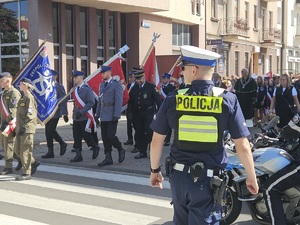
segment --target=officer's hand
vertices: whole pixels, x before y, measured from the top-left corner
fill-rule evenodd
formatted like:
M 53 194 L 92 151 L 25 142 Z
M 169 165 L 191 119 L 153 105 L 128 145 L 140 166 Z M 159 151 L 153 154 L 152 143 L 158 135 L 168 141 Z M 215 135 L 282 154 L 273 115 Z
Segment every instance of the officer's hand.
M 79 119 L 82 115 L 82 113 L 78 111 L 75 116 L 75 119 Z
M 26 130 L 25 127 L 21 127 L 18 134 L 20 135 L 18 136 L 20 136 L 24 135 Z
M 150 183 L 152 187 L 160 187 L 158 188 L 163 189 L 162 183 L 164 179 L 161 173 L 161 172 L 157 173 L 151 173 L 150 176 Z
M 2 123 L 0 130 L 3 132 L 8 125 L 8 123 L 6 121 Z
M 69 120 L 68 115 L 63 115 L 64 122 L 67 123 Z
M 118 121 L 119 118 L 114 116 L 113 115 L 112 121 Z
M 247 177 L 246 184 L 248 191 L 252 194 L 257 194 L 259 189 L 258 184 L 256 178 L 252 179 L 252 178 Z

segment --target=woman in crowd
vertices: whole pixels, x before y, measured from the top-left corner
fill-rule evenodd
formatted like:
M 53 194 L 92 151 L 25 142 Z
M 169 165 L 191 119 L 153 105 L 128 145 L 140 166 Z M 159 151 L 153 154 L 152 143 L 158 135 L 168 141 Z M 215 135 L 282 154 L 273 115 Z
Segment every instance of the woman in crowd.
M 279 85 L 275 88 L 270 108 L 270 112 L 274 112 L 274 107 L 275 109 L 276 115 L 279 116 L 280 120 L 278 125 L 277 125 L 280 129 L 287 125 L 288 123 L 293 117 L 295 113 L 300 112 L 300 107 L 299 102 L 297 96 L 297 92 L 295 88 L 291 85 L 291 81 L 290 77 L 286 74 L 282 74 L 284 75 L 281 75 L 279 81 Z
M 265 87 L 263 80 L 261 76 L 258 76 L 256 81 L 257 83 L 257 99 L 254 108 L 254 126 L 257 126 L 258 121 L 258 117 L 259 115 L 259 119 L 262 121 L 264 117 L 264 109 L 266 97 L 267 91 L 266 85 Z

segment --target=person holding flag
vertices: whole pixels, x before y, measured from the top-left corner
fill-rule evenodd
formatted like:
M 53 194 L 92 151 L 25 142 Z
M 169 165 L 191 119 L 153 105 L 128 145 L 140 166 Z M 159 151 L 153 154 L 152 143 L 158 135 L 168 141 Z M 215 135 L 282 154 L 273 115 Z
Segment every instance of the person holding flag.
M 75 89 L 72 94 L 74 100 L 73 121 L 73 127 L 74 149 L 76 149 L 76 156 L 69 161 L 74 162 L 79 162 L 84 161 L 81 154 L 82 148 L 82 139 L 84 139 L 88 146 L 91 146 L 93 151 L 92 159 L 96 159 L 98 157 L 100 148 L 94 140 L 90 132 L 95 132 L 96 124 L 92 110 L 95 103 L 95 98 L 92 89 L 83 81 L 84 73 L 85 72 L 73 70 L 73 80 L 75 84 Z
M 60 154 L 61 156 L 65 154 L 67 146 L 67 143 L 63 141 L 63 140 L 56 130 L 57 125 L 60 117 L 63 115 L 63 118 L 66 123 L 70 120 L 68 119 L 67 102 L 67 98 L 59 105 L 57 110 L 53 117 L 45 124 L 45 134 L 47 143 L 48 151 L 45 155 L 42 155 L 42 158 L 54 158 L 54 149 L 53 139 L 55 139 L 60 145 Z M 53 78 L 54 85 L 55 85 L 57 101 L 58 101 L 66 95 L 66 93 L 63 85 L 59 84 L 57 81 L 58 73 L 57 71 L 51 70 Z
M 101 123 L 100 125 L 101 129 L 101 133 L 104 147 L 105 159 L 100 163 L 98 163 L 98 166 L 101 167 L 114 164 L 111 155 L 112 147 L 115 147 L 118 151 L 119 157 L 117 162 L 121 163 L 125 160 L 125 149 L 123 148 L 121 143 L 116 135 L 118 121 L 121 115 L 122 108 L 123 90 L 121 82 L 117 81 L 112 78 L 112 67 L 108 66 L 102 66 L 100 72 L 102 76 L 103 81 L 100 86 L 98 103 L 96 113 L 96 120 L 100 119 Z
M 33 91 L 34 87 L 31 80 L 27 78 L 22 78 L 20 81 L 20 91 L 23 93 L 17 105 L 16 120 L 16 129 L 15 127 L 16 134 L 16 138 L 14 147 L 14 151 L 18 158 L 20 158 L 23 166 L 23 174 L 15 178 L 16 181 L 30 180 L 32 175 L 37 171 L 37 167 L 41 164 L 33 158 L 33 153 L 34 135 L 36 130 L 37 116 L 37 105 L 34 97 L 31 92 Z
M 9 72 L 5 72 L 0 75 L 1 88 L 4 90 L 1 96 L 1 110 L 0 114 L 1 118 L 1 140 L 5 155 L 5 166 L 4 170 L 0 174 L 3 175 L 7 175 L 13 173 L 12 166 L 14 152 L 15 132 L 16 118 L 17 104 L 21 96 L 20 92 L 12 85 L 12 81 L 13 77 Z

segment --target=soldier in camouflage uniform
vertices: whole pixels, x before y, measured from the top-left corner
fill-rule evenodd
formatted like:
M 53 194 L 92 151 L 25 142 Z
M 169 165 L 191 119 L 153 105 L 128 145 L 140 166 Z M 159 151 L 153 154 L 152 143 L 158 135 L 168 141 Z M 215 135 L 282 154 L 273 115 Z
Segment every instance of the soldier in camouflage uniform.
M 5 166 L 4 170 L 0 174 L 5 175 L 13 173 L 12 167 L 14 148 L 15 135 L 13 124 L 15 124 L 14 120 L 16 117 L 17 104 L 21 96 L 20 92 L 12 86 L 12 81 L 13 77 L 9 72 L 5 72 L 0 75 L 1 88 L 4 90 L 1 96 L 1 109 L 0 114 L 1 118 L 0 123 L 1 121 L 1 140 L 5 155 Z
M 37 106 L 34 97 L 31 93 L 33 89 L 31 82 L 31 80 L 27 78 L 20 79 L 20 89 L 23 93 L 23 94 L 17 105 L 16 128 L 16 139 L 14 149 L 16 154 L 21 160 L 23 167 L 23 174 L 15 178 L 18 181 L 27 180 L 31 179 L 31 175 L 33 175 L 36 171 L 36 170 L 40 163 L 33 158 L 33 154 L 34 134 L 36 129 L 37 117 Z

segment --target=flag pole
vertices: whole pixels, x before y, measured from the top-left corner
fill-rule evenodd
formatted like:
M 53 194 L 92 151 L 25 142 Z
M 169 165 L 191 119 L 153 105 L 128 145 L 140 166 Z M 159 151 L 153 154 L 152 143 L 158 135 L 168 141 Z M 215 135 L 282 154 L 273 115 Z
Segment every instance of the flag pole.
M 142 62 L 140 66 L 140 68 L 143 68 L 152 50 L 154 46 L 154 44 L 156 41 L 161 35 L 162 34 L 154 33 L 153 35 L 152 42 Z
M 45 39 L 40 45 L 38 49 L 35 52 L 29 59 L 25 64 L 18 72 L 16 75 L 16 78 L 15 76 L 13 83 L 12 81 L 13 85 L 15 81 L 18 80 L 18 79 L 21 74 L 28 66 L 31 62 L 33 58 L 37 57 L 36 56 L 44 46 L 44 44 L 48 41 Z
M 125 45 L 121 48 L 120 48 L 118 53 L 117 53 L 102 65 L 103 66 L 109 65 L 112 62 L 117 58 L 118 58 L 127 51 L 129 50 L 129 47 L 126 45 Z M 86 83 L 95 76 L 101 71 L 101 65 L 99 68 L 87 77 L 84 80 L 85 84 Z M 75 87 L 73 87 L 58 103 L 59 104 L 65 100 L 75 89 Z
M 169 72 L 170 75 L 175 68 L 175 66 L 177 66 L 181 58 L 181 54 L 177 59 L 176 61 L 173 65 Z

